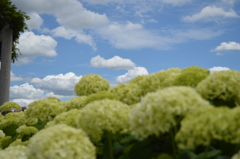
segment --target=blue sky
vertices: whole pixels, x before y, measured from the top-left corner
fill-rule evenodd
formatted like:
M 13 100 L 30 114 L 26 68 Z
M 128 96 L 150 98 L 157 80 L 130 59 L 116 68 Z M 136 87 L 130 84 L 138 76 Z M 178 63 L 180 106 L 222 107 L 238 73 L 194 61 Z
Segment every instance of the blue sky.
M 22 105 L 26 105 L 33 100 L 45 98 L 49 96 L 54 96 L 59 98 L 63 101 L 74 97 L 75 95 L 73 90 L 75 83 L 79 81 L 81 77 L 87 74 L 98 74 L 109 81 L 112 86 L 122 82 L 127 82 L 138 75 L 144 75 L 174 67 L 185 68 L 193 65 L 198 66 L 215 71 L 225 69 L 237 70 L 240 71 L 240 66 L 239 62 L 240 56 L 240 1 L 238 0 L 160 0 L 50 0 L 39 0 L 35 1 L 29 0 L 12 0 L 13 3 L 21 10 L 26 12 L 31 18 L 27 23 L 30 30 L 21 34 L 18 47 L 23 55 L 12 66 L 10 95 L 11 101 L 15 101 Z

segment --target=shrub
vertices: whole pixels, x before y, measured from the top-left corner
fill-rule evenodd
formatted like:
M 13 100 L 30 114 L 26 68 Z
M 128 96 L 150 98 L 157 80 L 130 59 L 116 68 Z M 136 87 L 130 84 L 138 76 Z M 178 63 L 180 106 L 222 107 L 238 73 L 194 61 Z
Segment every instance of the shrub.
M 6 111 L 19 110 L 19 111 L 22 110 L 22 107 L 18 104 L 14 102 L 8 102 L 4 103 L 1 107 L 0 105 L 0 111 Z

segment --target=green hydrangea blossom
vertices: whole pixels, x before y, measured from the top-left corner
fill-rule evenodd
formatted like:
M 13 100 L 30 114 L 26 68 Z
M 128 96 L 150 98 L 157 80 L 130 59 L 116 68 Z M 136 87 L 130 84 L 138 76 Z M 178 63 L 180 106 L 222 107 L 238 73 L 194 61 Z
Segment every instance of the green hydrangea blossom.
M 13 146 L 9 147 L 4 150 L 0 150 L 0 158 L 3 159 L 27 159 L 26 152 L 27 154 L 28 148 L 28 147 L 20 145 L 16 146 Z
M 20 127 L 16 129 L 16 132 L 22 135 L 29 135 L 36 134 L 38 131 L 38 129 L 32 126 L 29 126 L 24 125 L 20 126 Z
M 114 93 L 118 95 L 119 96 L 119 100 L 124 103 L 129 104 L 129 105 L 134 104 L 140 101 L 140 98 L 142 93 L 141 89 L 137 84 L 127 83 L 122 83 L 114 87 L 109 90 L 112 93 Z
M 230 159 L 240 159 L 240 150 L 238 153 L 231 157 L 233 158 Z
M 13 141 L 12 137 L 10 136 L 6 136 L 2 138 L 0 138 L 0 150 L 3 149 L 4 149 L 10 145 Z
M 102 92 L 98 92 L 94 94 L 92 94 L 88 96 L 85 104 L 87 104 L 94 101 L 98 100 L 107 99 L 119 100 L 119 96 L 117 94 L 105 91 L 100 91 Z
M 37 100 L 33 102 L 28 105 L 28 109 L 25 112 L 27 118 L 36 118 L 41 122 L 47 122 L 53 120 L 54 117 L 59 114 L 65 111 L 65 107 L 62 103 L 57 100 L 50 99 L 46 98 L 47 99 Z
M 164 70 L 148 75 L 137 76 L 128 83 L 137 84 L 141 88 L 142 94 L 140 95 L 144 96 L 149 92 L 153 92 L 157 91 L 157 90 L 165 87 L 172 86 L 173 84 L 173 82 L 175 79 L 177 77 L 175 76 L 180 74 L 181 69 L 177 68 L 170 68 L 172 69 Z
M 182 70 L 179 68 L 171 68 L 167 70 L 165 74 L 163 74 L 165 78 L 164 79 L 162 83 L 160 84 L 160 88 L 171 87 L 169 86 L 174 86 L 174 83 L 175 81 L 181 73 Z
M 66 101 L 63 103 L 65 106 L 67 111 L 73 109 L 79 109 L 83 108 L 86 104 L 87 96 L 78 96 L 76 97 L 75 97 L 69 100 L 70 101 Z
M 25 112 L 19 112 L 17 113 L 9 113 L 5 115 L 7 116 L 2 117 L 0 123 L 0 129 L 4 131 L 6 135 L 13 135 L 15 133 L 15 129 L 21 126 L 26 124 L 27 125 L 33 125 L 37 123 L 37 119 L 36 118 L 32 119 L 27 119 L 24 113 Z
M 18 104 L 14 102 L 6 102 L 1 106 L 0 107 L 0 111 L 11 111 L 12 109 L 17 110 L 22 110 L 21 106 Z
M 29 140 L 23 142 L 22 139 L 16 139 L 16 140 L 12 142 L 9 146 L 9 147 L 14 146 L 22 145 L 23 146 L 28 146 L 29 142 Z
M 30 139 L 29 147 L 29 151 L 27 154 L 27 158 L 30 159 L 47 159 L 45 158 L 54 159 L 69 159 L 73 158 L 84 159 L 95 159 L 96 154 L 95 149 L 95 148 L 87 136 L 85 132 L 80 129 L 76 129 L 71 127 L 64 124 L 58 124 L 60 125 L 55 125 L 47 128 L 40 131 Z
M 56 116 L 53 121 L 48 122 L 46 126 L 47 127 L 48 127 L 58 124 L 65 124 L 72 127 L 77 127 L 76 124 L 79 114 L 80 114 L 80 110 L 76 109 L 71 109 L 70 111 L 64 112 Z
M 0 139 L 4 137 L 5 137 L 5 133 L 1 130 L 0 131 Z
M 80 96 L 87 95 L 88 95 L 99 92 L 100 91 L 107 91 L 110 87 L 110 85 L 108 81 L 100 76 L 95 74 L 89 74 L 84 76 L 83 76 L 78 83 L 76 83 L 74 88 L 76 95 Z
M 228 70 L 230 71 L 223 71 L 211 73 L 207 78 L 200 82 L 196 88 L 198 93 L 204 98 L 210 101 L 216 106 L 226 105 L 230 107 L 233 107 L 237 105 L 240 105 L 240 72 L 232 70 Z
M 154 135 L 158 136 L 163 133 L 167 132 L 179 123 L 181 118 L 186 115 L 189 111 L 193 111 L 196 107 L 205 107 L 209 106 L 209 103 L 203 99 L 201 97 L 193 88 L 189 87 L 179 86 L 180 87 L 170 87 L 162 89 L 152 93 L 148 93 L 141 101 L 135 108 L 131 109 L 130 116 L 130 127 L 132 135 L 139 139 L 144 139 L 149 136 Z
M 94 142 L 98 142 L 101 138 L 104 132 L 106 132 L 114 134 L 120 132 L 126 132 L 128 129 L 129 112 L 130 110 L 129 106 L 119 101 L 107 99 L 102 99 L 104 100 L 95 101 L 90 103 L 83 108 L 80 112 L 79 118 L 77 122 L 77 126 L 82 129 L 92 138 Z
M 199 82 L 200 82 L 207 77 L 210 73 L 210 71 L 204 68 L 201 68 L 197 66 L 193 66 L 186 68 L 182 69 L 180 74 L 174 81 L 174 85 L 179 86 L 187 86 L 196 87 Z
M 190 113 L 181 121 L 181 129 L 177 134 L 175 138 L 178 144 L 179 148 L 184 149 L 195 149 L 197 146 L 202 145 L 206 146 L 211 145 L 211 141 L 216 140 L 224 141 L 229 143 L 240 144 L 240 122 L 238 122 L 240 119 L 240 108 L 232 109 L 227 108 L 229 107 L 210 107 L 208 108 L 202 108 L 196 109 L 194 113 Z

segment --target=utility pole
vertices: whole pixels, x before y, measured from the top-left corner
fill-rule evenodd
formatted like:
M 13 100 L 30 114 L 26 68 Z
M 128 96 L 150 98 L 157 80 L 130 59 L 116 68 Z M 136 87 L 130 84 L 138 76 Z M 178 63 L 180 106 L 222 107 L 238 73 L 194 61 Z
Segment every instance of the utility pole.
M 10 25 L 6 24 L 0 33 L 0 59 L 1 63 L 0 72 L 0 106 L 9 101 L 10 87 L 10 79 L 11 63 L 12 49 L 13 31 L 9 26 Z

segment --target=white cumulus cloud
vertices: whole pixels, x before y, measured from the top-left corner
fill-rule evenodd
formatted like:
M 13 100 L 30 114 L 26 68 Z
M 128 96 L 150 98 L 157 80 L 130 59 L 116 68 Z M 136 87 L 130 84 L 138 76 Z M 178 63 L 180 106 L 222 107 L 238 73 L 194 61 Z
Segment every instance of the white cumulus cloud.
M 23 56 L 19 56 L 18 61 L 16 61 L 17 66 L 18 65 L 25 64 L 32 62 L 32 60 L 38 56 L 41 56 L 52 57 L 57 55 L 55 49 L 57 45 L 57 41 L 55 41 L 52 37 L 43 35 L 36 35 L 32 32 L 23 32 L 25 33 L 21 34 L 19 39 L 19 43 L 17 46 L 17 48 L 19 48 L 22 55 Z
M 70 96 L 74 95 L 74 87 L 76 83 L 80 80 L 82 76 L 76 76 L 74 73 L 70 72 L 69 73 L 56 75 L 49 75 L 43 78 L 44 79 L 37 78 L 33 78 L 30 83 L 34 84 L 41 89 L 49 92 L 53 92 L 55 95 Z
M 117 82 L 120 83 L 126 83 L 130 81 L 132 79 L 140 75 L 147 75 L 149 74 L 146 68 L 142 67 L 135 67 L 132 69 L 128 70 L 128 72 L 126 74 L 118 76 L 116 79 Z
M 30 15 L 30 20 L 27 20 L 26 23 L 28 25 L 28 29 L 32 30 L 33 29 L 40 29 L 41 25 L 43 24 L 43 20 L 40 16 L 40 15 L 35 12 L 32 12 L 27 14 L 29 17 Z
M 219 51 L 234 50 L 240 50 L 240 43 L 234 42 L 222 42 L 219 47 L 218 45 L 215 49 L 211 50 L 212 51 Z
M 231 70 L 227 67 L 223 67 L 217 66 L 219 67 L 214 67 L 209 69 L 211 73 L 219 71 L 224 71 Z
M 44 96 L 44 92 L 43 90 L 34 88 L 33 85 L 28 84 L 30 83 L 27 83 L 23 84 L 19 86 L 17 85 L 10 87 L 10 99 L 29 99 L 31 100 L 40 99 Z
M 136 66 L 135 62 L 134 64 L 130 59 L 125 59 L 118 56 L 114 56 L 114 57 L 109 59 L 105 59 L 102 57 L 98 55 L 98 56 L 92 58 L 90 62 L 91 66 L 96 67 L 102 68 L 119 69 L 130 69 Z
M 12 73 L 12 72 L 11 70 L 10 79 L 12 81 L 22 81 L 24 79 L 22 77 L 18 76 L 16 76 L 16 75 Z
M 219 17 L 222 18 L 235 18 L 240 17 L 233 9 L 231 9 L 227 11 L 226 11 L 222 8 L 214 6 L 207 6 L 201 10 L 200 13 L 195 14 L 190 16 L 187 16 L 183 17 L 183 21 L 188 22 L 195 22 L 201 20 L 208 20 L 206 21 L 213 20 L 217 20 L 215 19 Z
M 69 40 L 70 39 L 75 38 L 75 40 L 79 43 L 84 43 L 89 45 L 94 49 L 92 50 L 96 50 L 96 47 L 94 42 L 91 36 L 86 34 L 81 30 L 76 31 L 76 30 L 71 29 L 67 29 L 63 26 L 60 26 L 50 31 L 49 32 L 55 37 L 61 37 Z

